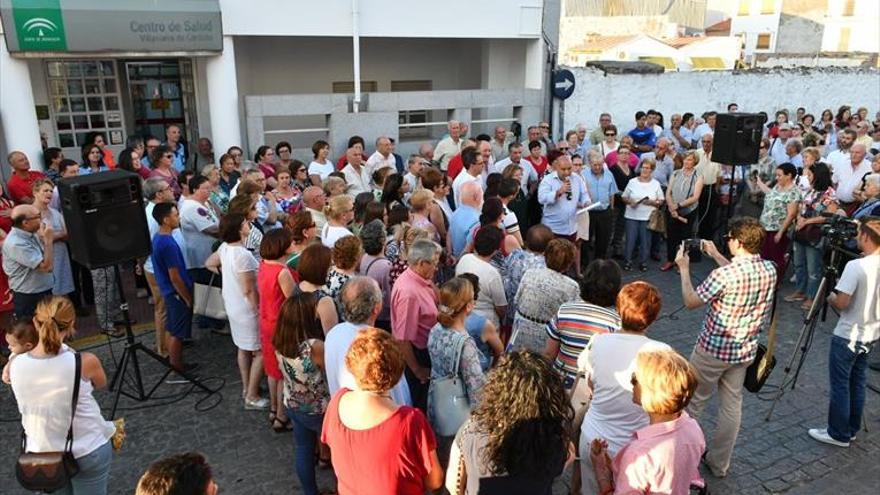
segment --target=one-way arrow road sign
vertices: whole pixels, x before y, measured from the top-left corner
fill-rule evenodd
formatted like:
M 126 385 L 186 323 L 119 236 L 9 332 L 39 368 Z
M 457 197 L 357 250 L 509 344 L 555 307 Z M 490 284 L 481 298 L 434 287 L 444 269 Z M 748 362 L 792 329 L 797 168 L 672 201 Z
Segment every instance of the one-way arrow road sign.
M 552 81 L 552 91 L 554 96 L 564 100 L 568 98 L 573 94 L 575 87 L 575 78 L 572 72 L 566 69 L 561 69 L 554 71 Z

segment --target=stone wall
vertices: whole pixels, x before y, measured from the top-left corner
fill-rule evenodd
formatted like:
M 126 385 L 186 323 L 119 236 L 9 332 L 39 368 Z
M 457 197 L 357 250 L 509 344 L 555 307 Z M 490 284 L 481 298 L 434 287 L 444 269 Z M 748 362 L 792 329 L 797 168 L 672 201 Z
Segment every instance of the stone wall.
M 572 129 L 578 123 L 586 123 L 589 128 L 596 127 L 600 112 L 609 112 L 624 133 L 633 125 L 635 111 L 653 108 L 663 113 L 667 122 L 671 114 L 689 112 L 699 114 L 708 110 L 725 111 L 728 103 L 737 102 L 741 112 L 757 112 L 763 110 L 771 114 L 779 108 L 787 108 L 792 111 L 801 105 L 818 118 L 823 109 L 830 108 L 835 112 L 839 105 L 866 106 L 871 116 L 880 109 L 880 71 L 875 69 L 849 68 L 754 69 L 746 71 L 726 71 L 607 74 L 599 68 L 586 67 L 582 68 L 569 68 L 576 76 L 576 88 L 574 93 L 564 104 L 564 129 Z

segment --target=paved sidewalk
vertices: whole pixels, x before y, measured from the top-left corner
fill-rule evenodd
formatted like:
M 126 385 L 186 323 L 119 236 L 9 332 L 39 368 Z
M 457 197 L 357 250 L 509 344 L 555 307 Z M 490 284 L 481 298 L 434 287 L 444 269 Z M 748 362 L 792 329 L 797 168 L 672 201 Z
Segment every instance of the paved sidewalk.
M 123 450 L 114 457 L 110 486 L 111 494 L 131 494 L 140 475 L 150 462 L 172 453 L 195 450 L 205 453 L 213 467 L 222 493 L 247 495 L 302 493 L 294 471 L 292 434 L 274 434 L 264 413 L 243 410 L 234 347 L 230 338 L 196 330 L 194 347 L 186 349 L 187 359 L 201 363 L 200 375 L 211 378 L 211 387 L 225 379 L 220 405 L 202 413 L 197 400 L 204 396 L 195 392 L 173 403 L 158 399 L 141 405 L 125 398 L 121 403 L 129 434 Z M 829 314 L 829 321 L 819 325 L 795 391 L 786 392 L 769 423 L 764 420 L 771 403 L 752 394 L 745 394 L 742 430 L 737 443 L 729 476 L 722 480 L 706 477 L 712 494 L 759 494 L 772 493 L 853 495 L 877 492 L 880 462 L 880 395 L 868 390 L 866 409 L 868 432 L 863 431 L 848 450 L 819 444 L 807 436 L 807 428 L 824 426 L 828 397 L 827 358 L 829 337 L 836 317 Z M 705 310 L 681 311 L 671 318 L 667 316 L 681 305 L 679 276 L 673 272 L 661 273 L 654 262 L 647 274 L 626 274 L 627 281 L 639 277 L 657 285 L 663 293 L 662 318 L 651 327 L 650 336 L 668 343 L 685 355 L 690 355 Z M 14 478 L 13 469 L 20 433 L 15 403 L 9 387 L 0 384 L 0 472 L 0 493 L 6 495 L 22 494 Z M 802 312 L 791 304 L 781 303 L 777 367 L 770 379 L 770 385 L 779 384 L 801 328 Z M 113 375 L 114 359 L 121 357 L 122 345 L 118 340 L 112 347 L 102 346 L 92 350 L 101 358 L 109 377 Z M 712 436 L 716 406 L 711 401 L 701 420 L 707 439 Z M 184 385 L 161 385 L 156 394 L 167 397 L 186 390 Z M 693 267 L 695 281 L 704 278 L 712 266 L 707 260 Z M 321 488 L 331 488 L 335 482 L 331 471 L 319 471 Z M 142 365 L 148 383 L 155 381 L 159 368 L 148 362 Z M 108 415 L 113 395 L 103 390 L 96 395 Z M 554 494 L 567 494 L 568 476 L 559 479 Z M 880 373 L 870 371 L 869 381 L 880 385 Z M 153 337 L 149 332 L 139 337 L 151 345 Z

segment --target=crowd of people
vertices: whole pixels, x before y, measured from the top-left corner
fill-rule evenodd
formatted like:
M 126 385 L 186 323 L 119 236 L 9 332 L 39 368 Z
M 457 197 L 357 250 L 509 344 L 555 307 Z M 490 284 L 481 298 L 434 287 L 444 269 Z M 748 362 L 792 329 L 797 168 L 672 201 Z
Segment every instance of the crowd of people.
M 396 153 L 394 139 L 379 136 L 370 155 L 364 138 L 353 136 L 336 162 L 326 141 L 314 142 L 310 164 L 294 159 L 290 142 L 258 147 L 251 162 L 235 145 L 217 158 L 207 137 L 188 151 L 178 126 L 168 126 L 165 139 L 132 137 L 115 160 L 99 134 L 82 149 L 82 162 L 66 159 L 57 147 L 45 150 L 45 172 L 32 170 L 27 155 L 16 150 L 7 157 L 13 171 L 0 201 L 3 307 L 15 316 L 6 337 L 12 355 L 2 377 L 15 392 L 30 452 L 64 451 L 69 411 L 56 400 L 71 393 L 75 352 L 63 343 L 92 304 L 102 331 L 118 335 L 119 297 L 111 268 L 89 270 L 70 259 L 56 181 L 117 168 L 140 175 L 153 254 L 130 264 L 138 290 L 154 307 L 156 351 L 178 372 L 198 377 L 197 346 L 184 350 L 195 326 L 231 335 L 241 382 L 242 408 L 267 413 L 270 427 L 295 439 L 294 467 L 305 494 L 317 494 L 316 464 L 333 465 L 339 493 L 422 493 L 446 488 L 451 493 L 550 493 L 554 478 L 572 468 L 574 493 L 684 493 L 705 488 L 699 465 L 716 477 L 727 476 L 740 424 L 744 377 L 757 352 L 759 332 L 769 324 L 775 295 L 793 259 L 795 290 L 783 299 L 810 307 L 823 273 L 826 213 L 861 221 L 852 248 L 865 256 L 847 263 L 830 303 L 841 312 L 831 349 L 831 401 L 827 428 L 808 431 L 818 441 L 845 447 L 857 436 L 864 402 L 865 356 L 880 335 L 880 112 L 872 123 L 865 109 L 840 108 L 836 114 L 778 111 L 765 128 L 757 163 L 733 166 L 712 161 L 716 112 L 672 114 L 668 126 L 658 111 L 637 112 L 631 127 L 603 113 L 594 131 L 580 124 L 554 143 L 547 123 L 528 127 L 523 140 L 503 127 L 472 137 L 465 122 L 449 121 L 446 136 L 405 158 Z M 98 358 L 82 352 L 82 385 L 74 411 L 73 454 L 81 466 L 71 493 L 106 494 L 115 428 L 102 418 L 91 392 L 107 382 Z M 708 308 L 689 360 L 648 335 L 662 308 L 659 288 L 641 280 L 623 284 L 623 272 L 649 270 L 651 260 L 680 274 L 681 297 L 689 309 Z M 138 494 L 215 493 L 217 488 L 204 456 L 189 452 L 153 464 L 138 484 Z M 221 287 L 226 320 L 207 313 L 196 297 L 195 284 Z M 714 433 L 708 442 L 698 421 L 716 390 L 720 405 Z M 706 256 L 719 266 L 694 288 L 689 264 Z

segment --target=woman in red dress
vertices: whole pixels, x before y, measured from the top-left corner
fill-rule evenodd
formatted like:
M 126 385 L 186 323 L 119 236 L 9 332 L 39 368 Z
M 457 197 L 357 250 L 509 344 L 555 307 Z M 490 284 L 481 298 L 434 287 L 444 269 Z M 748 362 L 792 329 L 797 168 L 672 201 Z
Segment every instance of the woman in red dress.
M 0 182 L 0 247 L 1 249 L 7 233 L 11 230 L 12 226 L 11 212 L 15 205 L 13 201 L 7 198 L 3 186 L 2 182 Z M 0 321 L 5 322 L 5 314 L 13 310 L 12 297 L 12 293 L 9 289 L 8 279 L 4 270 L 0 269 Z M 2 263 L 2 255 L 0 255 L 0 263 Z
M 290 420 L 286 417 L 282 394 L 283 378 L 277 359 L 273 341 L 278 315 L 283 302 L 294 293 L 296 283 L 291 271 L 285 262 L 293 251 L 293 236 L 288 229 L 276 229 L 265 233 L 260 245 L 260 255 L 262 260 L 259 267 L 257 279 L 260 296 L 260 335 L 264 369 L 268 378 L 270 398 L 270 420 L 273 430 L 279 433 L 290 429 Z

